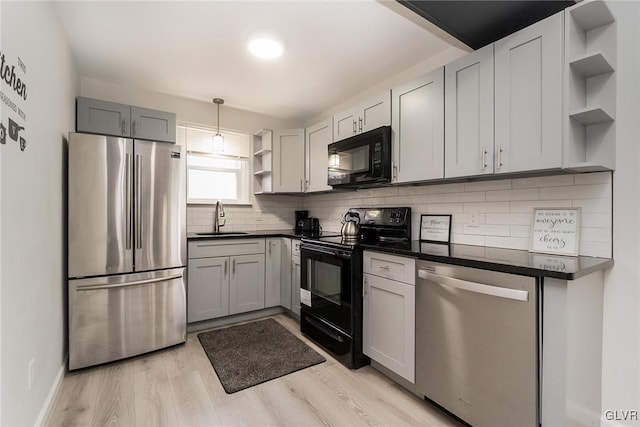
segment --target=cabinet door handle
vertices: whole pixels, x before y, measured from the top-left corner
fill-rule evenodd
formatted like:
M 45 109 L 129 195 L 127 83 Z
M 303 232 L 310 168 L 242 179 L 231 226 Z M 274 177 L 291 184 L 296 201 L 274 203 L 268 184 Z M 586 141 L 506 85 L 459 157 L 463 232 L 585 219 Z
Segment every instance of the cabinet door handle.
M 359 117 L 358 122 L 359 120 L 359 132 L 362 132 L 363 130 L 363 121 L 362 117 Z
M 482 171 L 486 170 L 486 169 L 488 166 L 486 160 L 486 156 L 488 152 L 485 146 L 484 145 L 481 147 L 482 153 Z
M 121 121 L 121 130 L 123 135 L 126 135 L 126 122 L 124 118 Z
M 394 164 L 392 167 L 393 173 L 393 177 L 394 181 L 397 180 L 397 169 L 398 171 L 397 165 Z
M 355 135 L 357 132 L 357 124 L 355 120 L 353 122 L 353 134 Z
M 272 247 L 273 243 L 271 242 L 269 242 L 268 253 L 270 256 L 272 253 Z
M 133 120 L 132 123 L 132 136 L 136 136 L 136 120 Z
M 363 296 L 364 298 L 367 294 L 367 278 L 365 277 L 363 281 Z
M 224 265 L 224 273 L 225 277 L 227 275 L 228 267 L 228 259 L 226 259 Z
M 302 193 L 303 189 L 303 179 L 300 179 L 300 190 Z
M 503 149 L 502 145 L 499 145 L 499 148 L 497 154 L 497 160 L 498 166 L 497 164 L 497 169 L 499 169 L 503 166 L 502 157 Z
M 387 265 L 383 265 L 379 266 L 380 269 L 387 270 L 387 271 L 391 268 Z
M 236 262 L 235 258 L 232 262 L 232 274 L 235 275 L 236 267 Z

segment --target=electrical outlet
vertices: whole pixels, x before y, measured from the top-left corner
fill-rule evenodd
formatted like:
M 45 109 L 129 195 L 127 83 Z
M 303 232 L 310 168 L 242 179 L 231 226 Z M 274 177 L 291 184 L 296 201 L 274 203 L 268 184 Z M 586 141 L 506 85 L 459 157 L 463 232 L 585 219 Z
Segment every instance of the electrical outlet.
M 475 227 L 479 226 L 478 225 L 478 213 L 476 212 L 470 212 L 468 218 L 468 226 Z
M 28 366 L 28 388 L 30 391 L 32 387 L 35 380 L 35 358 L 32 358 L 29 363 Z

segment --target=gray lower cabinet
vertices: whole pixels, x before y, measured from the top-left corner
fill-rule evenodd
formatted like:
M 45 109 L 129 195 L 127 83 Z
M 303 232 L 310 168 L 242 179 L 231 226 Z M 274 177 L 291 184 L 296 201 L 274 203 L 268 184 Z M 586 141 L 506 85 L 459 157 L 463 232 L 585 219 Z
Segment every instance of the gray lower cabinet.
M 208 240 L 204 239 L 189 242 L 187 317 L 189 323 L 217 318 L 225 316 L 265 308 L 265 239 L 217 239 Z
M 229 285 L 229 314 L 236 314 L 261 309 L 265 307 L 265 282 L 264 278 L 265 264 L 265 258 L 264 254 L 253 254 L 251 255 L 240 255 L 230 257 L 231 267 L 231 273 Z
M 415 381 L 415 259 L 368 251 L 364 251 L 363 265 L 363 352 L 372 359 L 412 383 Z
M 285 308 L 291 310 L 292 297 L 291 293 L 292 280 L 291 282 L 292 275 L 291 270 L 292 272 L 291 252 L 292 248 L 292 239 L 288 238 L 282 238 L 281 273 L 280 296 L 280 305 Z
M 209 258 L 193 259 L 189 260 L 188 273 L 188 322 L 195 322 L 229 315 L 229 257 L 217 257 L 215 258 Z
M 298 316 L 300 315 L 300 287 L 301 277 L 300 242 L 299 240 L 292 240 L 291 273 L 291 311 Z
M 265 308 L 277 306 L 281 305 L 281 298 L 282 276 L 283 267 L 282 263 L 283 255 L 283 243 L 281 238 L 266 238 L 266 245 L 265 275 L 264 298 L 264 304 Z
M 130 137 L 149 140 L 176 143 L 176 114 L 172 113 L 94 99 L 78 96 L 76 108 L 76 130 L 79 132 Z

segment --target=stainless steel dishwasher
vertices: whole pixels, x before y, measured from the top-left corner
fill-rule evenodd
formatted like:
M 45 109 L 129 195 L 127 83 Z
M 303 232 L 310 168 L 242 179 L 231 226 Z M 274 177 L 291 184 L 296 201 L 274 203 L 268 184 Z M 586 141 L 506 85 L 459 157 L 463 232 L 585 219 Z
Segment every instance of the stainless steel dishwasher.
M 539 393 L 537 282 L 535 278 L 424 261 L 416 262 L 418 274 L 416 290 L 416 387 L 419 392 L 473 426 L 537 426 Z

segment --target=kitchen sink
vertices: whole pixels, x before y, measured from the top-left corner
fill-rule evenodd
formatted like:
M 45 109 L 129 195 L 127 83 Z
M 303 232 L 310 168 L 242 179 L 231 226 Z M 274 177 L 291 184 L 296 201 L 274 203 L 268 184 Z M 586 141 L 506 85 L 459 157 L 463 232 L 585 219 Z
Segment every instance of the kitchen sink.
M 239 235 L 246 235 L 250 233 L 246 232 L 207 232 L 205 233 L 196 233 L 196 235 L 203 236 L 220 236 Z

